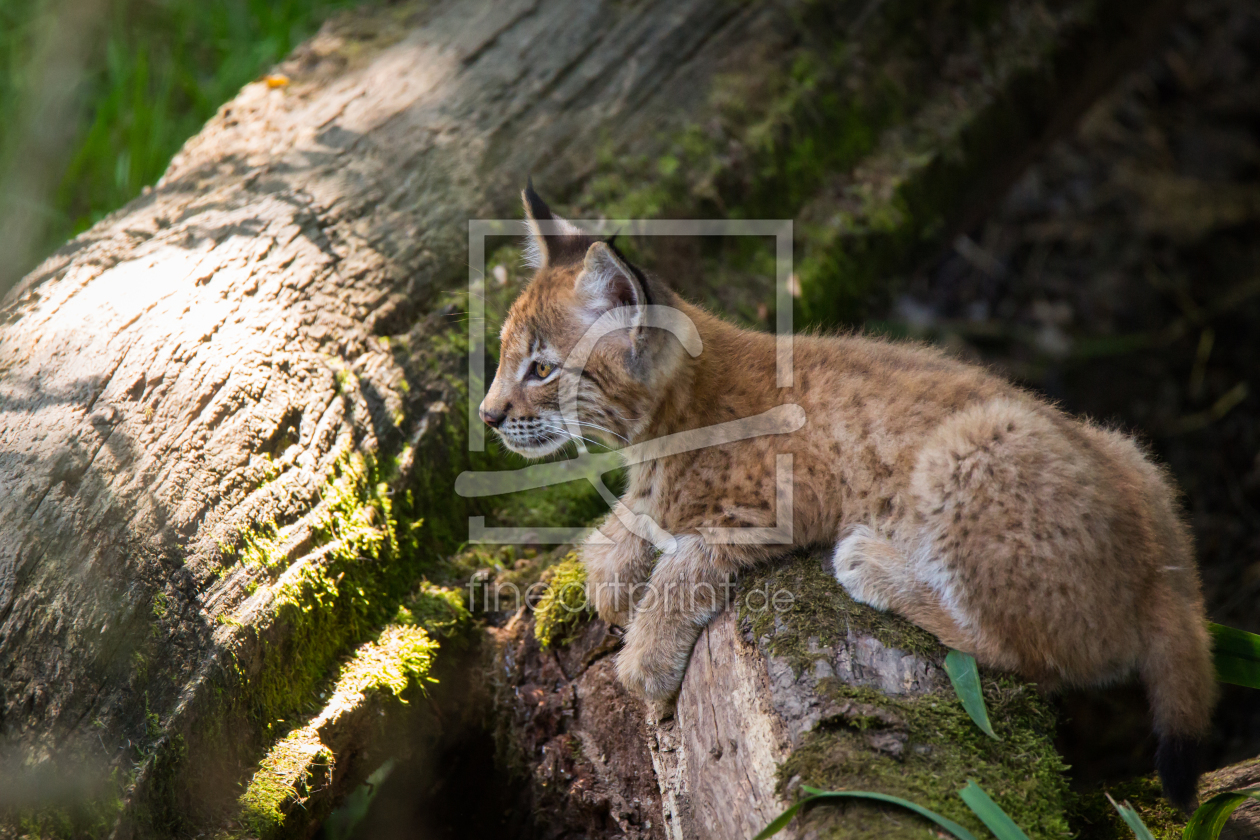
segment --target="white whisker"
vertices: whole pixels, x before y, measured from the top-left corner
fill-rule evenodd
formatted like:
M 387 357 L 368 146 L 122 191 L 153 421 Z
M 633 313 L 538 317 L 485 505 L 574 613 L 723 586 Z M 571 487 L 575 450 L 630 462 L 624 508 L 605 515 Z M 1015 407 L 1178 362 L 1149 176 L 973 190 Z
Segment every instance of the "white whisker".
M 565 422 L 571 422 L 579 426 L 587 426 L 614 436 L 627 444 L 631 443 L 626 437 L 608 428 L 592 422 L 580 420 L 571 420 Z
M 544 425 L 544 429 L 548 431 L 564 433 L 571 440 L 580 440 L 591 445 L 603 446 L 598 442 L 582 436 L 580 435 L 576 435 L 566 429 L 559 428 L 548 425 Z

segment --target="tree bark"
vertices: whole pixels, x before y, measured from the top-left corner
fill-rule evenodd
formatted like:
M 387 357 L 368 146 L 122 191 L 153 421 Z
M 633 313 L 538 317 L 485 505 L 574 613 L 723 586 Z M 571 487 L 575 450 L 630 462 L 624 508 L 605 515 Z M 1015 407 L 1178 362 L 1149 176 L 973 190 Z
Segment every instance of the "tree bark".
M 646 708 L 615 685 L 609 654 L 616 644 L 595 619 L 571 646 L 546 652 L 533 637 L 533 618 L 520 615 L 500 635 L 497 669 L 511 675 L 497 702 L 511 721 L 507 727 L 552 837 L 567 829 L 590 836 L 716 838 L 753 837 L 797 799 L 800 784 L 832 789 L 865 789 L 906 797 L 981 832 L 983 827 L 955 794 L 974 777 L 1035 837 L 1069 837 L 1064 768 L 1052 744 L 1054 716 L 1032 687 L 998 675 L 985 675 L 986 698 L 1000 742 L 991 741 L 965 716 L 942 669 L 945 650 L 926 632 L 851 601 L 825 570 L 827 551 L 819 551 L 747 577 L 730 607 L 700 635 L 672 717 L 652 722 Z M 784 836 L 920 837 L 927 823 L 907 812 L 855 803 L 843 809 L 818 809 L 788 828 Z M 608 779 L 648 776 L 655 780 L 661 808 L 648 818 L 608 796 L 591 798 L 588 791 L 634 789 Z M 587 811 L 605 807 L 620 820 L 600 834 Z M 638 749 L 622 746 L 628 737 Z
M 983 836 L 986 830 L 956 793 L 976 780 L 1030 837 L 1118 838 L 1132 835 L 1101 791 L 1082 797 L 1068 792 L 1062 760 L 1054 750 L 1054 708 L 1030 684 L 982 670 L 986 707 L 999 741 L 988 740 L 964 713 L 942 666 L 947 651 L 921 629 L 853 602 L 824 569 L 829 553 L 821 550 L 743 580 L 734 604 L 701 633 L 672 717 L 661 722 L 617 684 L 611 658 L 619 642 L 601 621 L 592 618 L 569 644 L 546 650 L 535 639 L 535 618 L 524 609 L 493 635 L 491 673 L 507 675 L 494 699 L 502 755 L 523 779 L 539 837 L 615 837 L 690 840 L 754 836 L 801 796 L 801 784 L 831 790 L 867 790 L 896 795 L 930 808 Z M 819 806 L 789 824 L 780 837 L 921 838 L 930 823 L 900 808 L 867 803 Z M 1157 838 L 1180 839 L 1187 819 L 1166 802 L 1155 776 L 1108 787 L 1107 794 L 1134 805 Z M 1203 775 L 1199 800 L 1260 782 L 1260 758 Z M 1239 808 L 1220 836 L 1229 840 L 1256 836 L 1260 807 L 1250 801 Z M 762 608 L 778 592 L 793 596 L 783 609 Z M 405 836 L 386 832 L 360 836 Z
M 418 581 L 453 577 L 443 560 L 465 537 L 469 505 L 451 493 L 454 476 L 479 458 L 466 452 L 463 326 L 449 320 L 451 296 L 466 280 L 468 219 L 517 216 L 516 193 L 528 175 L 572 214 L 796 218 L 800 316 L 822 324 L 853 316 L 885 277 L 910 270 L 994 197 L 1038 146 L 1065 128 L 1142 47 L 1175 5 L 1010 2 L 999 13 L 927 3 L 733 5 L 713 0 L 576 5 L 552 0 L 455 0 L 364 11 L 332 23 L 278 68 L 287 85 L 250 84 L 178 153 L 159 185 L 58 251 L 7 296 L 0 320 L 0 768 L 8 779 L 3 835 L 28 830 L 83 836 L 168 836 L 176 833 L 305 834 L 388 754 L 392 730 L 376 719 L 432 714 L 432 730 L 456 729 L 464 684 L 448 672 L 423 700 L 424 669 L 401 665 L 399 690 L 384 676 L 356 683 L 355 662 L 418 662 L 409 632 L 443 639 L 438 664 L 464 662 L 456 651 L 479 632 Z M 639 770 L 593 782 L 627 826 L 691 837 L 720 825 L 752 827 L 786 800 L 771 764 L 785 767 L 823 717 L 871 723 L 865 710 L 818 700 L 818 687 L 776 665 L 778 631 L 748 635 L 730 615 L 706 633 L 673 728 L 645 729 L 658 794 Z M 664 249 L 655 268 L 689 294 L 735 312 L 773 301 L 768 284 L 726 257 L 706 275 L 697 252 Z M 598 716 L 634 706 L 610 681 L 606 656 L 589 667 Z M 938 662 L 915 659 L 916 692 L 940 689 Z M 847 636 L 822 657 L 835 670 L 866 643 Z M 702 756 L 719 752 L 746 777 L 709 773 Z M 748 734 L 738 750 L 711 739 L 705 724 Z M 707 813 L 710 797 L 736 797 L 730 809 Z

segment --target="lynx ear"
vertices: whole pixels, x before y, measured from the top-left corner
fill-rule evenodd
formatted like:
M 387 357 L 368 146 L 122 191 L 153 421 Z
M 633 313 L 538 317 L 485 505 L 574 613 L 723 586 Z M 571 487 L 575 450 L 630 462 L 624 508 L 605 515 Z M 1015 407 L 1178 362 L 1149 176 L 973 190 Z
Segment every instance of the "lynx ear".
M 626 261 L 611 242 L 597 241 L 588 248 L 583 263 L 583 270 L 576 280 L 575 289 L 589 310 L 597 316 L 617 307 L 630 307 L 630 327 L 636 331 L 641 326 L 645 307 L 651 303 L 649 286 L 642 274 Z
M 534 269 L 580 261 L 591 241 L 582 230 L 552 212 L 534 190 L 531 178 L 522 194 L 525 212 L 525 219 L 529 234 L 526 245 L 525 262 Z

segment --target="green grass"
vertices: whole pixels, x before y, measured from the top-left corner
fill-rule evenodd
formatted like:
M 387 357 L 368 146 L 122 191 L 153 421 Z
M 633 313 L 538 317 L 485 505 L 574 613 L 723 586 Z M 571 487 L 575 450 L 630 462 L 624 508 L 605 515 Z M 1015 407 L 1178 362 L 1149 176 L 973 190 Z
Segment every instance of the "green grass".
M 67 239 L 88 227 L 156 181 L 185 140 L 196 132 L 221 104 L 314 32 L 330 13 L 363 2 L 355 0 L 0 0 L 0 129 L 0 191 L 0 219 L 20 201 L 20 212 L 33 214 L 43 221 L 24 264 L 0 266 L 0 291 Z M 14 175 L 32 166 L 32 149 L 49 157 L 36 194 L 19 196 L 13 192 Z M 44 125 L 50 92 L 73 90 L 61 127 Z M 80 54 L 57 46 L 74 27 L 84 27 Z

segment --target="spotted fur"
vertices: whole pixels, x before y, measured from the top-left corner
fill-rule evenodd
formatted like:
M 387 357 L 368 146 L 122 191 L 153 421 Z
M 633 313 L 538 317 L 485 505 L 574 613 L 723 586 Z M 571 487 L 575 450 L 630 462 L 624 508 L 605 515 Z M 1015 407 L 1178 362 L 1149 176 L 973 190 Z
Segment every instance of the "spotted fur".
M 482 408 L 508 447 L 537 458 L 557 451 L 569 439 L 557 394 L 562 377 L 577 377 L 579 434 L 611 444 L 642 443 L 795 404 L 805 409 L 805 427 L 790 435 L 765 436 L 632 464 L 619 515 L 611 515 L 583 549 L 590 596 L 601 617 L 628 628 L 616 667 L 625 685 L 662 707 L 676 694 L 698 633 L 723 606 L 722 593 L 739 570 L 784 554 L 791 545 L 743 545 L 709 541 L 706 528 L 772 528 L 776 523 L 775 455 L 792 454 L 792 546 L 833 545 L 835 578 L 859 601 L 901 614 L 988 666 L 1015 671 L 1047 687 L 1107 683 L 1137 670 L 1147 687 L 1161 744 L 1161 770 L 1169 797 L 1184 807 L 1194 801 L 1195 772 L 1186 770 L 1186 757 L 1207 728 L 1215 694 L 1209 642 L 1191 540 L 1168 476 L 1124 434 L 1074 418 L 985 371 L 925 347 L 855 336 L 795 338 L 793 386 L 777 388 L 774 337 L 727 324 L 634 269 L 609 243 L 595 241 L 553 216 L 531 189 L 525 195 L 538 273 L 513 306 L 503 328 L 500 366 Z M 694 356 L 669 332 L 644 326 L 641 309 L 649 300 L 684 313 L 697 328 L 703 349 Z M 570 353 L 597 318 L 615 309 L 624 326 L 602 338 L 584 368 L 569 362 Z M 676 538 L 664 555 L 627 523 L 648 516 Z M 540 360 L 556 367 L 545 379 L 532 374 Z

